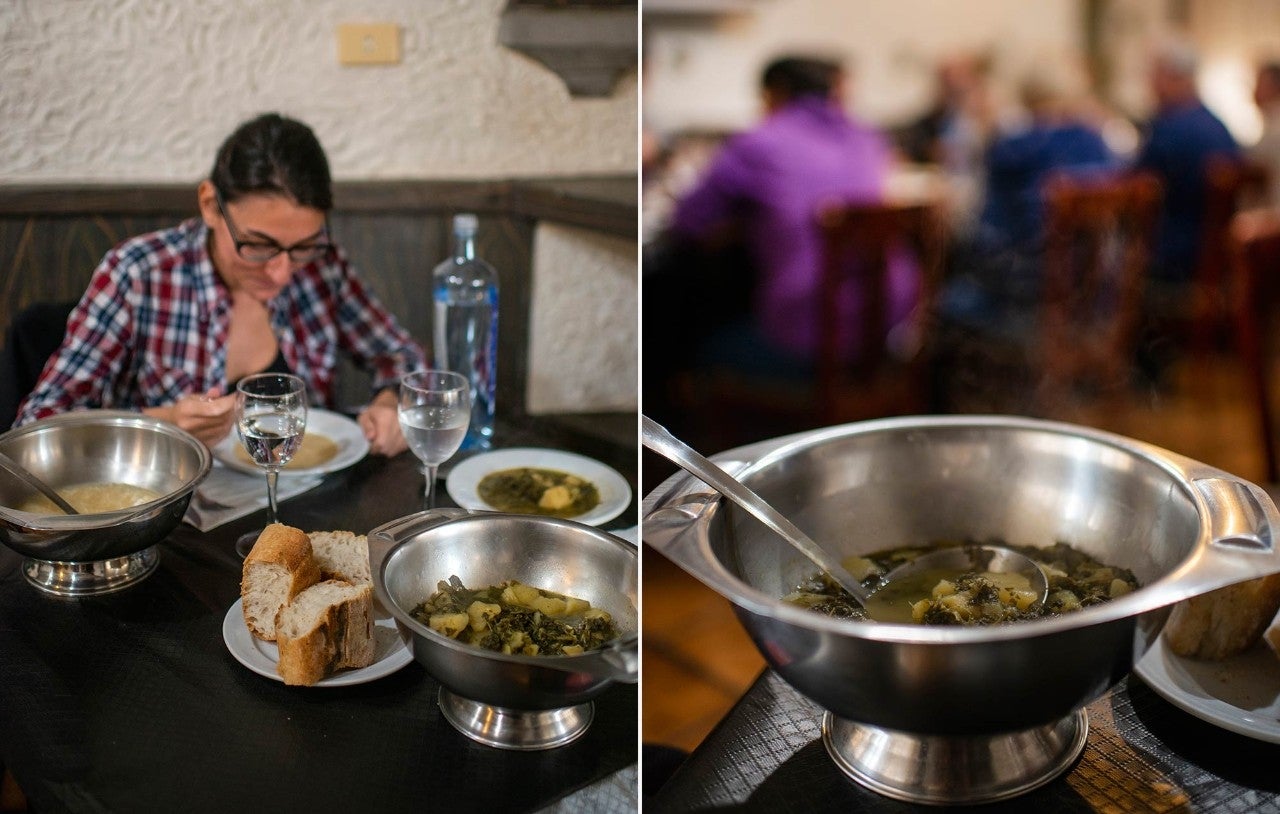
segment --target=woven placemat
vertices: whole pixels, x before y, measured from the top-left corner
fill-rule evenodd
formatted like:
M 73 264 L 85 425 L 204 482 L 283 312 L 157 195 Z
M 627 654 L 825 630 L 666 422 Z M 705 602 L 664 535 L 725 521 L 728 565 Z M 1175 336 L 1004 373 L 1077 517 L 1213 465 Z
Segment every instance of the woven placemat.
M 966 808 L 970 811 L 1017 812 L 1280 812 L 1280 772 L 1275 771 L 1280 747 L 1227 732 L 1190 716 L 1160 698 L 1136 677 L 1129 677 L 1088 707 L 1090 730 L 1084 752 L 1074 766 L 1054 781 L 1028 794 L 1005 802 Z M 823 711 L 768 670 L 645 807 L 646 812 L 704 811 L 709 809 L 811 814 L 824 811 L 895 812 L 939 810 L 889 799 L 860 786 L 840 772 L 822 745 L 820 728 Z

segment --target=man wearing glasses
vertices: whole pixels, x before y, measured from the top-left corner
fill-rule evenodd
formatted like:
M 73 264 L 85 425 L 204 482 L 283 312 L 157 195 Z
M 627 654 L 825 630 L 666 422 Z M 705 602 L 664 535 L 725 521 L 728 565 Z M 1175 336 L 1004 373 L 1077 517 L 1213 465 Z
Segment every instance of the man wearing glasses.
M 243 123 L 220 147 L 211 175 L 197 188 L 201 216 L 169 229 L 132 238 L 109 252 L 94 273 L 87 291 L 70 315 L 63 343 L 18 411 L 17 425 L 80 408 L 134 409 L 173 422 L 212 446 L 228 434 L 232 425 L 232 396 L 237 380 L 265 371 L 294 373 L 306 382 L 312 404 L 331 407 L 338 354 L 344 351 L 373 376 L 373 396 L 358 418 L 373 452 L 390 456 L 407 448 L 396 415 L 396 384 L 404 374 L 426 366 L 424 351 L 369 292 L 330 235 L 331 182 L 326 155 L 307 125 L 271 113 Z

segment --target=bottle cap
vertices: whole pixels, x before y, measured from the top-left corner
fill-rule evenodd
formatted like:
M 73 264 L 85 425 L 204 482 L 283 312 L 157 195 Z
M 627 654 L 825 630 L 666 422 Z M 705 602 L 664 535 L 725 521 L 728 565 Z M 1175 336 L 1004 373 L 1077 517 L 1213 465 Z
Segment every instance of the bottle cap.
M 454 215 L 453 222 L 453 230 L 455 234 L 463 234 L 474 235 L 478 230 L 478 219 L 476 215 L 472 213 L 463 213 Z

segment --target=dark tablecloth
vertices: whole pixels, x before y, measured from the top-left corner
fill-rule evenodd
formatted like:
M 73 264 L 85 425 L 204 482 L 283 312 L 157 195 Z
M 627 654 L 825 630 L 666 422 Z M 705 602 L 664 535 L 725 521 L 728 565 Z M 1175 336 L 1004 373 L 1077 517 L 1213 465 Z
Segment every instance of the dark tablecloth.
M 241 562 L 232 549 L 237 535 L 262 526 L 266 514 L 259 512 L 206 533 L 182 524 L 160 546 L 160 565 L 145 581 L 115 595 L 71 600 L 46 597 L 23 580 L 19 555 L 0 547 L 0 759 L 11 770 L 35 811 L 474 811 L 501 812 L 536 810 L 572 794 L 575 808 L 586 811 L 635 810 L 635 789 L 609 780 L 635 776 L 638 695 L 634 685 L 614 685 L 595 700 L 595 719 L 585 736 L 565 747 L 536 753 L 487 748 L 458 734 L 442 717 L 436 702 L 439 686 L 416 662 L 370 683 L 334 688 L 293 688 L 248 671 L 229 654 L 221 633 L 223 617 L 238 597 Z M 309 530 L 346 529 L 362 532 L 420 509 L 421 480 L 416 459 L 407 453 L 394 459 L 368 458 L 281 506 L 281 521 Z M 614 467 L 636 487 L 635 417 L 583 417 L 575 422 L 530 419 L 498 431 L 501 446 L 543 445 L 590 455 Z M 613 530 L 636 524 L 635 499 L 626 512 L 604 527 Z M 442 487 L 436 505 L 451 505 Z
M 1087 708 L 1091 726 L 1083 754 L 1066 773 L 1037 790 L 1005 802 L 963 809 L 968 811 L 1037 812 L 1280 812 L 1280 746 L 1230 733 L 1187 714 L 1163 700 L 1133 674 Z M 776 673 L 766 670 L 730 713 L 644 808 L 646 813 L 733 810 L 778 813 L 938 811 L 933 807 L 913 805 L 883 797 L 855 783 L 840 772 L 822 745 L 820 728 L 823 710 L 788 686 Z

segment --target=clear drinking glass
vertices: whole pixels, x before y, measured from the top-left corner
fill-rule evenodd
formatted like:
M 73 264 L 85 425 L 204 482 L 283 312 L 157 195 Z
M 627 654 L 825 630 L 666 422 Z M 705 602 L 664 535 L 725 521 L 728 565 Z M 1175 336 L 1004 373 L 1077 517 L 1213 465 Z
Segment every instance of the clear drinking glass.
M 465 436 L 470 420 L 470 382 L 458 373 L 442 370 L 426 370 L 413 373 L 403 378 L 400 385 L 398 414 L 401 427 L 409 447 L 425 466 L 426 481 L 424 495 L 424 509 L 433 508 L 434 486 L 438 466 L 457 452 Z
M 307 400 L 305 384 L 299 377 L 288 374 L 265 373 L 244 377 L 237 386 L 235 404 L 235 420 L 240 439 L 253 461 L 266 472 L 268 497 L 269 523 L 278 523 L 276 490 L 279 470 L 291 461 L 302 443 L 307 419 Z M 245 557 L 259 535 L 251 531 L 237 540 L 236 551 Z

